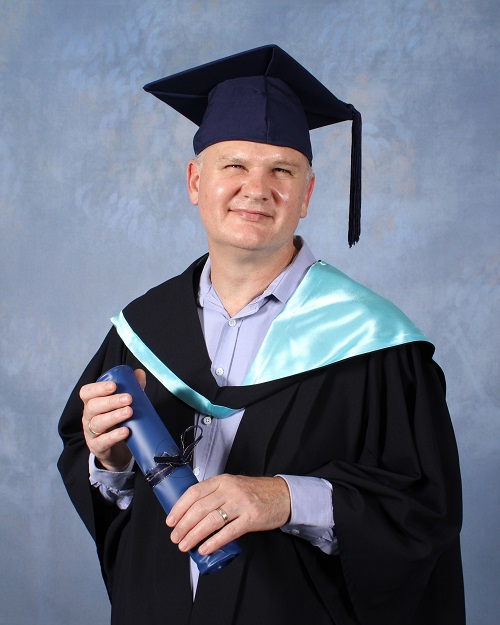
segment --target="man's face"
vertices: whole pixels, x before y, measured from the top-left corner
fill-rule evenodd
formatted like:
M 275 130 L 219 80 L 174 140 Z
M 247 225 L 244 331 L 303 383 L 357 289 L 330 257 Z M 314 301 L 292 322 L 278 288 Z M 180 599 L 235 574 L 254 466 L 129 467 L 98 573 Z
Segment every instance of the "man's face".
M 206 231 L 211 253 L 228 247 L 273 253 L 291 244 L 299 219 L 305 217 L 314 182 L 314 176 L 309 175 L 309 166 L 306 156 L 291 148 L 243 141 L 225 141 L 210 146 L 203 151 L 201 162 L 189 161 L 187 169 L 187 185 L 191 202 L 198 207 L 201 219 Z

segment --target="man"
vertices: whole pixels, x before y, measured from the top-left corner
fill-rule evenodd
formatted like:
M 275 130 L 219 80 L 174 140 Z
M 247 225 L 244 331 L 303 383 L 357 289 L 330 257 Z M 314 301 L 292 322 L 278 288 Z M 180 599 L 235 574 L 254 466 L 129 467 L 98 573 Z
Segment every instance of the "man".
M 464 623 L 459 537 L 461 518 L 460 481 L 456 448 L 444 397 L 444 379 L 432 359 L 433 347 L 399 310 L 324 263 L 317 262 L 305 243 L 294 235 L 299 220 L 306 216 L 314 184 L 309 128 L 353 119 L 353 169 L 349 243 L 359 238 L 359 113 L 333 96 L 302 67 L 276 46 L 266 46 L 164 79 L 145 87 L 201 126 L 193 139 L 196 157 L 186 166 L 189 200 L 197 206 L 207 237 L 209 255 L 194 262 L 183 274 L 146 293 L 113 319 L 114 326 L 74 390 L 59 425 L 65 446 L 59 465 L 71 498 L 95 540 L 112 606 L 113 624 L 161 622 L 228 625 L 299 623 L 350 625 L 438 625 Z M 179 498 L 167 518 L 124 445 L 129 431 L 120 424 L 132 415 L 131 396 L 115 393 L 115 384 L 96 381 L 101 373 L 120 363 L 130 364 L 175 440 L 194 423 L 204 430 L 192 466 L 201 481 Z M 243 553 L 222 572 L 201 578 L 185 552 L 199 545 L 200 554 L 208 554 L 237 538 Z

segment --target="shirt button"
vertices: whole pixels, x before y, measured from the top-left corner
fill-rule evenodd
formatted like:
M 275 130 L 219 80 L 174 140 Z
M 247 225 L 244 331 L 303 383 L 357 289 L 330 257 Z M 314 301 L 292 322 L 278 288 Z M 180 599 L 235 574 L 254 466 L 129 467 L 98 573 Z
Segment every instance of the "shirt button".
M 200 471 L 201 470 L 197 467 L 196 466 L 193 470 L 193 474 L 197 477 L 199 475 Z
M 218 376 L 222 376 L 224 373 L 224 369 L 222 367 L 218 367 L 215 372 L 216 372 L 217 377 Z
M 203 421 L 203 424 L 208 425 L 210 425 L 212 421 L 212 418 L 209 416 L 205 416 L 202 421 Z
M 300 530 L 296 528 L 295 528 L 291 530 L 291 534 L 295 535 L 299 535 L 300 534 Z
M 230 319 L 228 322 L 228 324 L 229 326 L 234 327 L 236 324 L 236 320 L 234 319 Z

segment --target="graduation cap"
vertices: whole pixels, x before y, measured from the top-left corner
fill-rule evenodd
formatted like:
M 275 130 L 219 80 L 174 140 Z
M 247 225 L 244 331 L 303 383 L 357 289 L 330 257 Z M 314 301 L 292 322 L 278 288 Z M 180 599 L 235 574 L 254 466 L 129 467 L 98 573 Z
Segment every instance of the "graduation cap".
M 350 247 L 359 240 L 361 200 L 361 115 L 352 105 L 342 102 L 300 64 L 277 45 L 267 45 L 217 60 L 147 84 L 143 89 L 154 95 L 199 126 L 193 140 L 195 155 L 214 143 L 231 140 L 242 140 L 294 148 L 302 153 L 312 162 L 312 152 L 309 130 L 352 119 L 351 177 L 348 242 Z

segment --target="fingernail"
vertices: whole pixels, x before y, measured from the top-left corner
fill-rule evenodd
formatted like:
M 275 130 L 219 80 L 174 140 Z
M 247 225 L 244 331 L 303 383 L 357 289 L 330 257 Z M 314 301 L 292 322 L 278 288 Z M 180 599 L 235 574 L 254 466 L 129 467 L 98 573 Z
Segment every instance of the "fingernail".
M 199 547 L 198 551 L 201 555 L 205 555 L 206 554 L 208 550 L 208 546 L 205 544 L 203 544 L 203 545 Z
M 169 515 L 166 520 L 167 525 L 171 527 L 173 527 L 175 524 L 175 520 L 174 516 L 170 515 Z
M 105 387 L 105 390 L 108 391 L 112 391 L 114 388 L 114 384 L 112 383 L 107 383 Z
M 180 542 L 178 546 L 181 551 L 186 551 L 187 549 L 187 542 L 184 540 Z
M 176 545 L 179 541 L 179 537 L 177 533 L 178 532 L 174 532 L 176 531 L 172 532 L 171 537 L 172 542 L 176 543 Z

